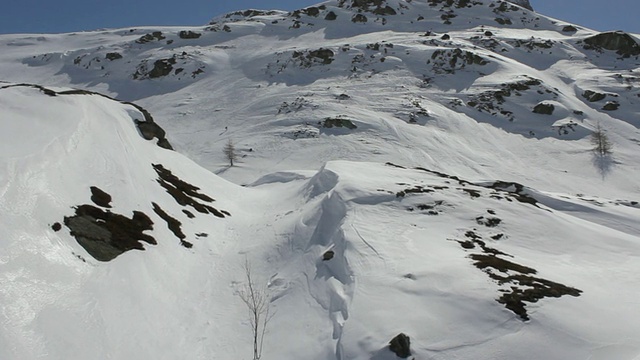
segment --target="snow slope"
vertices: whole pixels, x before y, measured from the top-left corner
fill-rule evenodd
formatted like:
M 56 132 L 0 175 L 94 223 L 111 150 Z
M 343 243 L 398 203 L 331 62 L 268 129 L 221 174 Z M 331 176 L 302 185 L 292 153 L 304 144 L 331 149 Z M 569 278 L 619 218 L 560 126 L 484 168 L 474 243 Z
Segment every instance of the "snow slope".
M 244 283 L 242 265 L 248 258 L 260 283 L 268 287 L 274 314 L 265 337 L 264 359 L 396 359 L 386 345 L 398 333 L 408 334 L 415 359 L 636 359 L 640 353 L 637 291 L 640 247 L 638 161 L 640 98 L 638 57 L 588 44 L 596 33 L 502 1 L 329 1 L 293 12 L 247 10 L 218 17 L 206 26 L 126 29 L 55 35 L 0 35 L 0 148 L 1 237 L 0 268 L 0 357 L 10 359 L 251 358 L 249 322 L 237 292 Z M 74 235 L 73 221 L 84 204 L 128 218 L 140 211 L 154 223 L 142 233 L 157 242 L 137 244 L 146 250 L 130 250 L 108 262 L 96 260 Z M 169 193 L 164 169 L 216 201 L 192 200 L 225 212 L 202 213 Z M 145 117 L 139 105 L 150 111 L 177 151 L 166 150 L 146 139 L 135 123 Z M 589 135 L 599 122 L 614 145 L 612 155 L 596 156 Z M 239 154 L 238 166 L 228 167 L 221 149 L 231 139 Z M 112 208 L 101 207 L 91 186 L 110 194 Z M 532 112 L 540 103 L 554 107 L 551 115 Z M 71 87 L 101 92 L 113 98 L 82 92 L 65 93 Z M 181 222 L 182 239 L 176 233 L 167 217 Z M 41 84 L 45 87 L 12 86 L 19 83 Z

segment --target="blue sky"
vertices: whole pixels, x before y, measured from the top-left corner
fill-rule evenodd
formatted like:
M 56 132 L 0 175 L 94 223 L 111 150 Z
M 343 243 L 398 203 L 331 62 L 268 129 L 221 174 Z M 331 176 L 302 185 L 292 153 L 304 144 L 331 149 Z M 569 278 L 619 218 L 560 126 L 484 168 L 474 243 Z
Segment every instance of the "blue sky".
M 322 0 L 235 0 L 231 1 L 213 0 L 184 0 L 180 2 L 173 0 L 20 0 L 6 0 L 0 9 L 0 33 L 52 33 L 76 31 L 149 25 L 203 25 L 215 16 L 232 11 L 250 8 L 292 10 L 319 3 Z M 640 34 L 640 0 L 530 0 L 533 7 L 542 14 L 602 31 L 609 30 L 622 30 Z

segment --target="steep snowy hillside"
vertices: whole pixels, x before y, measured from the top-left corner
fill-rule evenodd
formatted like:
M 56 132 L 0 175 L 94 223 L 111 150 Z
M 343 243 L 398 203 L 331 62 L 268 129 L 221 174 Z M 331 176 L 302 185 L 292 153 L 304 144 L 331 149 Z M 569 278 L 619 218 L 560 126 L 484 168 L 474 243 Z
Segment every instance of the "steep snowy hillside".
M 293 12 L 245 10 L 219 16 L 203 27 L 150 27 L 52 35 L 0 35 L 0 231 L 0 359 L 229 359 L 252 358 L 250 322 L 239 294 L 247 283 L 241 266 L 248 260 L 257 286 L 266 286 L 273 316 L 265 334 L 263 359 L 392 360 L 398 356 L 419 359 L 640 359 L 639 282 L 640 261 L 640 159 L 640 38 L 623 32 L 600 33 L 534 13 L 530 1 L 445 0 L 333 0 Z M 593 135 L 598 128 L 612 147 L 608 152 L 594 152 Z M 230 140 L 236 147 L 237 162 L 230 168 L 222 150 Z

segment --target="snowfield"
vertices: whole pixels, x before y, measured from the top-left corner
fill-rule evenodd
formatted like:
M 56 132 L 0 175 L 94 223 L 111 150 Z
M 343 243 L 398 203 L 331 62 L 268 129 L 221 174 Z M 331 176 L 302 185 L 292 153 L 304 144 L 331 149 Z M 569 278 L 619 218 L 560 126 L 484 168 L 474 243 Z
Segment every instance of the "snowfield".
M 640 36 L 621 33 L 600 34 L 503 1 L 329 1 L 294 12 L 247 10 L 220 16 L 204 27 L 150 27 L 52 35 L 0 35 L 0 303 L 0 359 L 252 359 L 251 321 L 239 295 L 246 284 L 243 263 L 249 262 L 255 284 L 269 295 L 271 317 L 264 336 L 263 359 L 398 360 L 388 343 L 400 333 L 410 337 L 410 359 L 529 359 L 640 360 L 640 195 L 640 159 Z M 594 153 L 590 135 L 599 125 L 613 145 L 610 155 Z M 222 150 L 230 140 L 235 147 L 237 162 L 231 168 Z

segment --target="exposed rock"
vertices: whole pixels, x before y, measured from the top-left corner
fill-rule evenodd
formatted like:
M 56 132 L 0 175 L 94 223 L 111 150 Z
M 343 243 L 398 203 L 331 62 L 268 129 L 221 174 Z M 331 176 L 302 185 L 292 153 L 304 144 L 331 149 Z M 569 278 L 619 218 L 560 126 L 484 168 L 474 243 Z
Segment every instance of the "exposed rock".
M 148 78 L 156 78 L 165 76 L 171 73 L 173 66 L 176 62 L 175 58 L 169 58 L 167 59 L 162 59 L 154 61 L 154 66 L 152 70 L 148 74 Z
M 91 185 L 90 189 L 92 194 L 91 199 L 96 205 L 106 208 L 111 208 L 110 201 L 111 203 L 111 196 L 107 193 L 97 187 Z
M 571 25 L 567 25 L 563 27 L 562 31 L 564 32 L 568 32 L 572 33 L 577 32 L 578 29 L 575 26 Z
M 331 49 L 322 48 L 306 52 L 300 51 L 293 51 L 292 58 L 299 61 L 299 66 L 305 68 L 311 67 L 312 65 L 317 64 L 327 65 L 332 63 L 334 60 L 334 53 Z
M 110 261 L 125 252 L 133 249 L 144 250 L 140 240 L 154 245 L 158 244 L 152 236 L 142 233 L 146 230 L 152 230 L 153 223 L 147 215 L 135 210 L 131 219 L 90 205 L 77 206 L 75 215 L 63 218 L 65 225 L 70 229 L 70 233 L 87 252 L 97 260 L 102 261 Z
M 142 44 L 147 43 L 153 41 L 158 41 L 162 40 L 166 38 L 162 33 L 161 31 L 154 31 L 156 32 L 149 33 L 136 40 L 136 43 Z
M 152 203 L 154 212 L 166 222 L 168 227 L 172 232 L 179 240 L 181 245 L 187 248 L 193 247 L 193 244 L 189 242 L 184 240 L 186 236 L 182 231 L 181 227 L 182 223 L 165 212 L 156 202 Z
M 62 227 L 60 223 L 58 222 L 55 223 L 51 226 L 52 230 L 58 232 L 56 231 L 60 231 Z
M 552 104 L 546 103 L 543 102 L 538 104 L 534 107 L 533 112 L 539 114 L 552 115 L 556 107 Z
M 399 357 L 402 358 L 407 358 L 411 356 L 410 343 L 410 337 L 404 334 L 405 333 L 401 333 L 393 338 L 389 343 L 389 349 Z
M 607 94 L 600 93 L 593 91 L 589 90 L 587 90 L 581 95 L 590 102 L 596 102 L 605 99 L 606 95 Z
M 335 253 L 333 250 L 329 250 L 323 254 L 323 261 L 327 261 L 332 259 L 334 257 Z
M 607 50 L 616 51 L 617 54 L 627 58 L 631 56 L 635 56 L 640 55 L 640 46 L 631 36 L 624 32 L 620 31 L 614 32 L 605 32 L 585 39 L 584 43 L 588 45 L 584 48 L 606 49 Z
M 123 57 L 120 53 L 116 52 L 110 52 L 105 55 L 105 58 L 111 61 L 123 58 Z
M 389 6 L 385 6 L 387 7 L 379 7 L 373 11 L 374 14 L 382 16 L 387 15 L 395 15 L 397 14 L 395 10 L 391 7 Z
M 512 24 L 511 20 L 507 18 L 508 19 L 500 18 L 496 18 L 494 19 L 498 24 L 503 25 L 512 25 Z
M 180 38 L 185 39 L 196 39 L 202 36 L 201 35 L 201 34 L 196 32 L 190 31 L 180 31 L 178 35 L 179 35 Z
M 608 101 L 602 108 L 602 110 L 609 111 L 613 111 L 617 110 L 620 106 L 620 104 L 616 101 Z
M 355 14 L 352 18 L 352 22 L 357 23 L 357 22 L 366 23 L 368 20 L 366 16 L 362 14 Z
M 224 210 L 219 210 L 210 205 L 201 203 L 200 201 L 210 203 L 214 201 L 212 198 L 198 191 L 201 189 L 180 179 L 169 170 L 164 168 L 161 164 L 153 164 L 153 168 L 159 176 L 158 182 L 174 199 L 179 205 L 185 206 L 190 206 L 195 210 L 203 214 L 211 214 L 222 219 L 226 216 L 230 216 L 230 213 Z
M 321 59 L 323 64 L 329 64 L 333 61 L 334 53 L 332 50 L 328 49 L 324 49 L 320 48 L 322 49 L 314 50 L 309 52 L 309 56 Z
M 153 122 L 141 121 L 136 119 L 134 121 L 138 128 L 143 138 L 147 140 L 152 140 L 153 138 L 164 139 L 166 134 L 166 133 L 157 123 Z
M 357 128 L 357 127 L 351 120 L 339 118 L 327 118 L 321 123 L 322 127 L 327 128 L 331 128 L 335 127 L 342 128 L 347 128 L 352 130 Z
M 520 6 L 529 10 L 534 11 L 534 10 L 530 4 L 529 0 L 507 0 L 512 3 Z
M 333 11 L 329 11 L 331 12 L 328 12 L 324 19 L 330 21 L 332 21 L 337 19 L 337 15 Z

